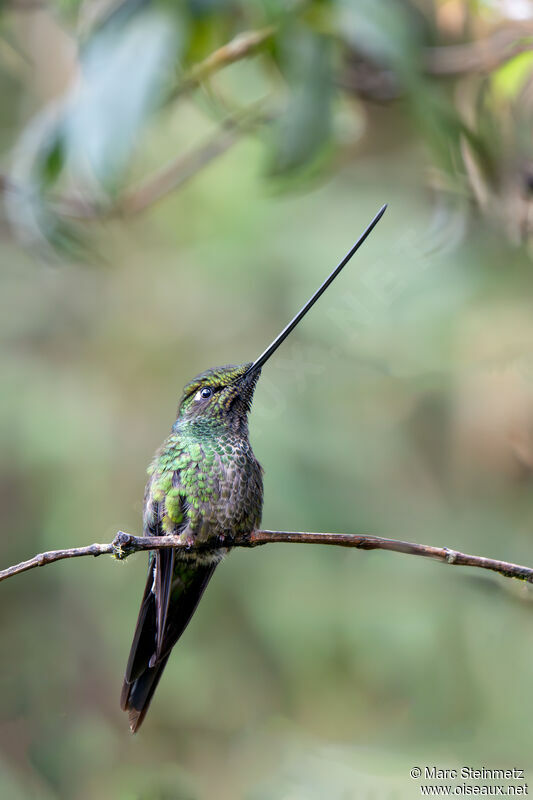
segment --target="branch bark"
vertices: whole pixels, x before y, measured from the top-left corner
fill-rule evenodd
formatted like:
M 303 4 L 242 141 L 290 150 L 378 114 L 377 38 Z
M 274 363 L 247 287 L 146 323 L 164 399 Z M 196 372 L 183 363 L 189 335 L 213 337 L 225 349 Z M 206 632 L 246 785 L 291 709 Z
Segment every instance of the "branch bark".
M 227 540 L 220 539 L 210 544 L 190 547 L 179 537 L 140 537 L 119 531 L 111 543 L 100 544 L 96 543 L 82 547 L 50 551 L 39 554 L 30 559 L 0 571 L 0 581 L 41 566 L 64 559 L 109 554 L 121 560 L 135 552 L 165 548 L 172 548 L 190 553 L 214 550 L 224 547 L 231 549 L 238 547 L 255 547 L 273 543 L 318 544 L 347 547 L 365 550 L 384 550 L 429 558 L 451 565 L 472 567 L 493 571 L 503 576 L 533 583 L 533 568 L 513 563 L 465 553 L 445 547 L 438 547 L 382 537 L 363 534 L 291 532 L 283 531 L 258 530 L 251 533 Z

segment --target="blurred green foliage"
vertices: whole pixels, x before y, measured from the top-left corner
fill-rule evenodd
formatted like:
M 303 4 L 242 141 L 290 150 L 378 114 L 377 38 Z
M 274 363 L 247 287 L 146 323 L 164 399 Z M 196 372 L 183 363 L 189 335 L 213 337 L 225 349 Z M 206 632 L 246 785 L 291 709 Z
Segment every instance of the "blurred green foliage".
M 530 227 L 531 153 L 531 17 L 516 17 L 513 3 L 421 2 L 82 2 L 34 3 L 13 0 L 0 6 L 0 140 L 6 208 L 1 230 L 1 435 L 2 566 L 47 549 L 110 540 L 118 529 L 140 532 L 145 465 L 171 425 L 183 383 L 208 366 L 251 359 L 271 340 L 386 200 L 390 210 L 358 257 L 264 371 L 254 404 L 250 438 L 265 469 L 265 528 L 365 532 L 435 544 L 532 564 L 533 376 Z M 82 560 L 49 566 L 1 584 L 0 797 L 78 800 L 398 798 L 419 796 L 408 770 L 417 765 L 531 768 L 532 605 L 528 587 L 394 554 L 282 545 L 233 553 L 219 570 L 169 665 L 143 729 L 132 739 L 117 699 L 145 576 L 146 558 Z M 205 61 L 237 35 L 264 31 L 245 57 Z M 183 180 L 191 154 L 231 133 L 226 146 Z M 141 192 L 144 213 L 130 213 Z

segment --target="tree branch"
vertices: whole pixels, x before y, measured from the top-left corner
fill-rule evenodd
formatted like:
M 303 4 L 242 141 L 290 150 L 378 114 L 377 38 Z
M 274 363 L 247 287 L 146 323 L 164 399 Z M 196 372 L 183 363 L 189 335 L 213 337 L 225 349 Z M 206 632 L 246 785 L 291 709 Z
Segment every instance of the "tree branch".
M 82 547 L 44 552 L 28 560 L 0 571 L 0 581 L 29 570 L 64 559 L 109 554 L 120 560 L 135 552 L 165 548 L 173 548 L 188 553 L 213 551 L 221 548 L 254 547 L 272 543 L 318 544 L 348 547 L 365 550 L 384 550 L 429 558 L 452 565 L 473 567 L 490 570 L 506 577 L 515 578 L 533 583 L 533 568 L 519 565 L 509 562 L 472 555 L 444 547 L 437 547 L 381 537 L 361 534 L 294 532 L 259 530 L 229 540 L 220 538 L 213 543 L 189 547 L 180 536 L 152 537 L 139 537 L 119 531 L 112 542 L 104 544 L 97 543 Z

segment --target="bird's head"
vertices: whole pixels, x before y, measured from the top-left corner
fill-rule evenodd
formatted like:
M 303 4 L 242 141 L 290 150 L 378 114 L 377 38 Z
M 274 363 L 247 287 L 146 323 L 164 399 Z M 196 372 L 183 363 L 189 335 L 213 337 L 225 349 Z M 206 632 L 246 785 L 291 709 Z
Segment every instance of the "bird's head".
M 180 427 L 188 423 L 198 423 L 214 427 L 222 426 L 244 434 L 247 430 L 247 419 L 250 409 L 256 384 L 260 374 L 260 367 L 251 371 L 252 363 L 246 363 L 241 365 L 227 365 L 209 369 L 197 376 L 185 386 L 178 410 L 176 425 Z

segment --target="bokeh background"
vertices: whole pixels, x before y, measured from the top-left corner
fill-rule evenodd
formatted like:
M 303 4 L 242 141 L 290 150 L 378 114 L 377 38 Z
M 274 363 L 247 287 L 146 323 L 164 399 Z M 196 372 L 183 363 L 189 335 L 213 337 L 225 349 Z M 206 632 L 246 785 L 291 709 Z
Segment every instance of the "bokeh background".
M 43 550 L 111 540 L 118 528 L 139 534 L 146 465 L 171 426 L 183 383 L 209 366 L 255 358 L 342 256 L 384 201 L 390 208 L 362 251 L 264 370 L 254 403 L 250 438 L 265 469 L 264 526 L 271 529 L 364 532 L 428 543 L 533 565 L 533 298 L 531 193 L 533 189 L 533 4 L 529 0 L 353 2 L 194 0 L 186 2 L 4 0 L 0 5 L 1 285 L 1 566 L 7 566 Z M 10 579 L 0 591 L 0 796 L 12 800 L 145 800 L 204 799 L 294 800 L 419 797 L 419 782 L 409 779 L 411 766 L 522 768 L 533 782 L 533 604 L 527 585 L 397 554 L 280 544 L 232 554 L 219 570 L 166 671 L 142 730 L 132 738 L 117 699 L 145 578 L 146 555 L 67 561 Z

